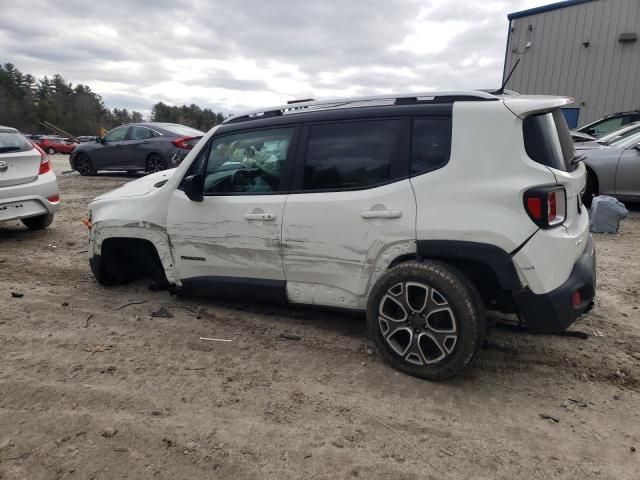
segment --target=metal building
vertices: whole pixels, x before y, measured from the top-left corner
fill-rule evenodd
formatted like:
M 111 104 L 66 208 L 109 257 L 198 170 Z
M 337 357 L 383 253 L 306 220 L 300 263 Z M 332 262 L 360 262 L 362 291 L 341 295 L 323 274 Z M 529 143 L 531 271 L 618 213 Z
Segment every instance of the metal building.
M 640 0 L 569 0 L 509 14 L 509 31 L 506 49 L 503 79 L 507 76 L 516 61 L 521 60 L 506 88 L 520 93 L 565 95 L 575 98 L 575 103 L 565 110 L 565 116 L 571 128 L 599 119 L 609 113 L 640 109 Z

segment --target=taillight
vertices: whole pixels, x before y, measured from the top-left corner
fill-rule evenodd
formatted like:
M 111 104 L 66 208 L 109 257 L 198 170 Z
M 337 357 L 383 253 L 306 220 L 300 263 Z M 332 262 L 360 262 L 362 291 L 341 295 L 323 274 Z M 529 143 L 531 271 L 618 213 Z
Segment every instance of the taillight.
M 550 186 L 546 187 L 536 187 L 525 192 L 524 197 L 524 203 L 525 209 L 532 220 L 541 228 L 546 229 L 563 223 L 566 218 L 566 193 L 563 187 L 559 186 Z
M 47 155 L 41 147 L 36 144 L 32 142 L 34 146 L 38 151 L 40 154 L 41 158 L 39 170 L 38 175 L 41 175 L 46 173 L 50 171 L 51 169 L 51 165 L 50 163 Z
M 176 147 L 189 150 L 193 148 L 197 142 L 201 137 L 200 137 L 186 136 L 188 137 L 183 137 L 173 140 L 172 142 Z

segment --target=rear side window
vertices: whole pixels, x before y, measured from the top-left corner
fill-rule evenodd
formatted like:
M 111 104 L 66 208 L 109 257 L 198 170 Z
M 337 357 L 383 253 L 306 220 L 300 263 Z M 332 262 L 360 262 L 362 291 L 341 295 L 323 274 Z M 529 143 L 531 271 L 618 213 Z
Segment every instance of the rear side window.
M 411 175 L 417 175 L 431 171 L 443 167 L 448 161 L 450 156 L 451 144 L 451 120 L 448 118 L 442 118 L 435 117 L 431 118 L 414 118 L 412 126 L 411 169 Z
M 303 189 L 309 191 L 318 190 L 360 188 L 375 186 L 391 179 L 392 163 L 398 151 L 403 125 L 401 120 L 376 120 L 372 121 L 353 122 L 319 125 L 312 125 L 309 130 L 309 137 L 304 167 Z
M 0 153 L 29 151 L 34 148 L 30 141 L 20 134 L 16 132 L 6 132 L 0 131 Z
M 129 140 L 140 140 L 152 138 L 155 136 L 151 130 L 144 127 L 136 126 L 132 126 L 129 135 Z
M 570 132 L 563 114 L 560 109 L 553 110 L 555 111 L 529 116 L 524 119 L 523 124 L 524 143 L 527 155 L 536 162 L 558 170 L 569 171 L 574 169 L 578 166 L 571 166 L 571 161 L 576 155 L 574 144 L 571 138 Z

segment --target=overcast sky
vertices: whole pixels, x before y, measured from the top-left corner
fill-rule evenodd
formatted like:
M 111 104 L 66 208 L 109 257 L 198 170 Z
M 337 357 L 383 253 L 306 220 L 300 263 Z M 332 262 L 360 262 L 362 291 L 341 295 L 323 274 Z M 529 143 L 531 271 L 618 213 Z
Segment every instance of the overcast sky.
M 108 107 L 122 107 L 147 112 L 156 101 L 179 105 L 194 103 L 230 114 L 295 98 L 321 98 L 382 93 L 444 89 L 498 87 L 501 80 L 507 30 L 507 13 L 553 2 L 546 0 L 207 0 L 113 0 L 87 3 L 83 0 L 2 0 L 0 14 L 0 63 L 13 62 L 20 71 L 38 76 L 60 74 L 68 81 L 87 84 L 102 97 Z

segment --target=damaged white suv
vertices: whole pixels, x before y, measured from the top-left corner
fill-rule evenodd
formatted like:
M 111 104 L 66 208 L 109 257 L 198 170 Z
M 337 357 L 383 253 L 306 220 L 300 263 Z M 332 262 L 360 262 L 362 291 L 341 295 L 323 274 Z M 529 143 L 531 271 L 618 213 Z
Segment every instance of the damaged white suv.
M 487 328 L 485 308 L 514 313 L 533 332 L 560 332 L 591 307 L 595 288 L 595 252 L 580 194 L 585 185 L 585 167 L 580 163 L 560 108 L 573 100 L 566 98 L 463 91 L 296 103 L 230 118 L 207 134 L 177 169 L 150 175 L 97 198 L 90 205 L 90 264 L 96 278 L 103 284 L 122 283 L 146 274 L 165 280 L 171 289 L 185 294 L 238 296 L 366 311 L 369 331 L 381 353 L 397 369 L 424 378 L 438 380 L 457 374 L 474 357 Z

